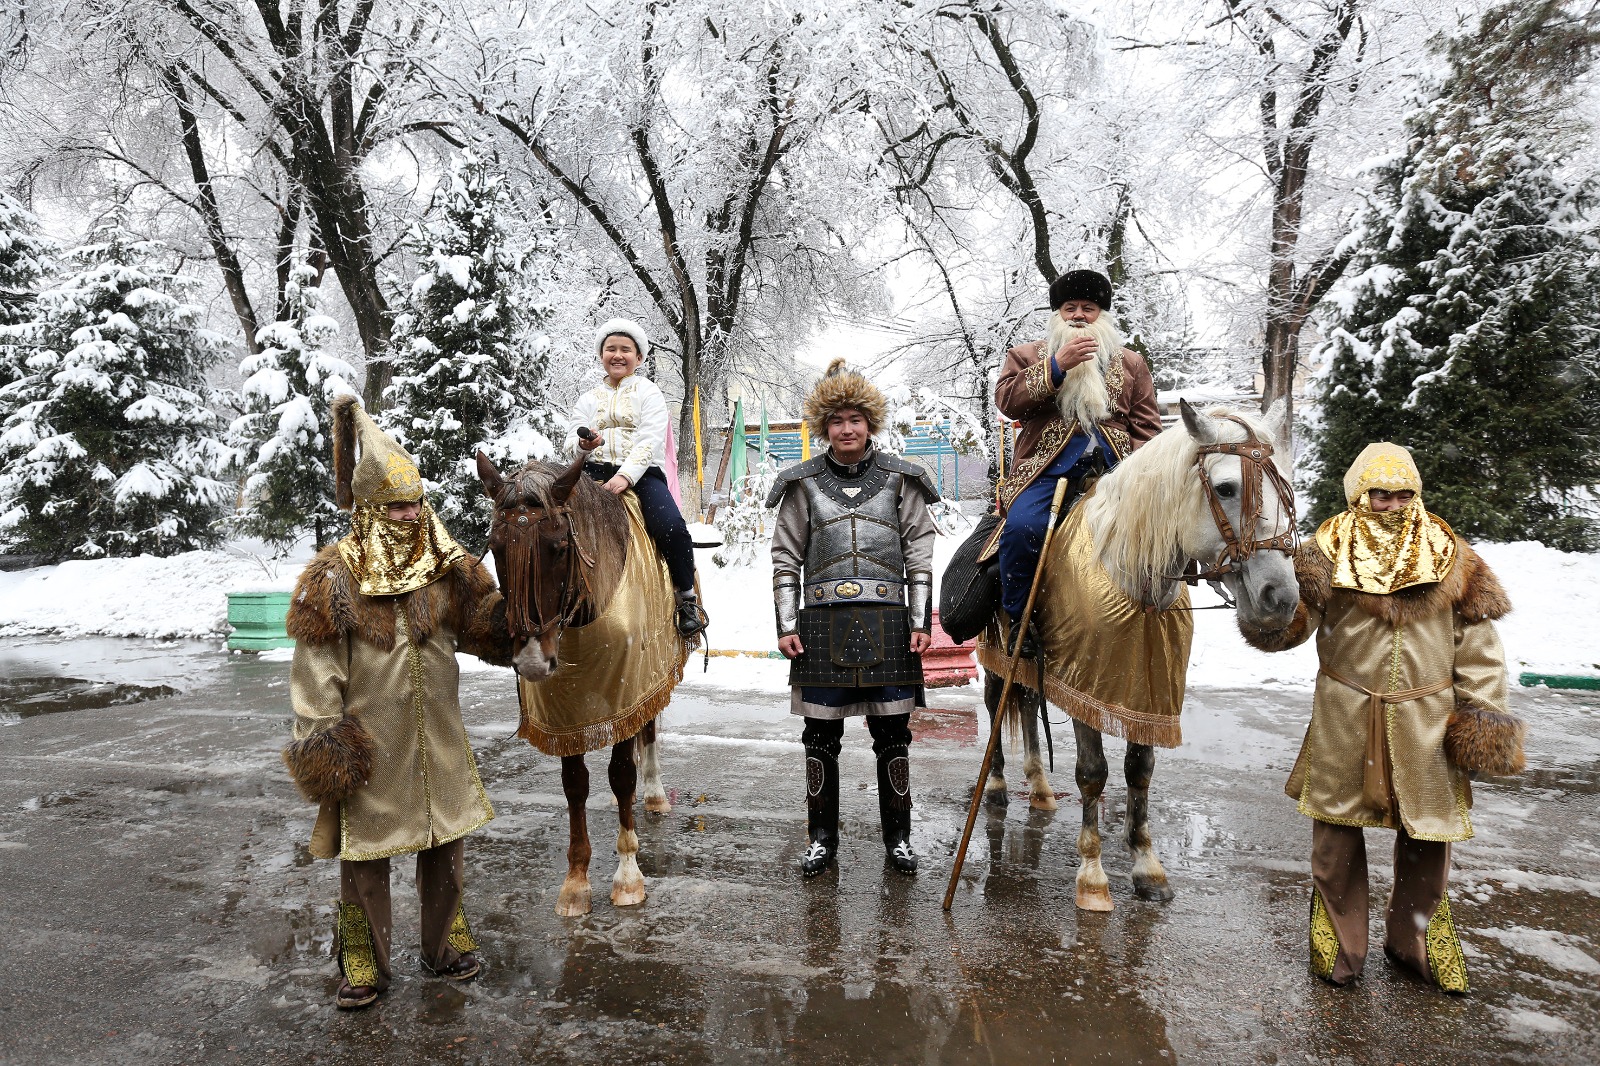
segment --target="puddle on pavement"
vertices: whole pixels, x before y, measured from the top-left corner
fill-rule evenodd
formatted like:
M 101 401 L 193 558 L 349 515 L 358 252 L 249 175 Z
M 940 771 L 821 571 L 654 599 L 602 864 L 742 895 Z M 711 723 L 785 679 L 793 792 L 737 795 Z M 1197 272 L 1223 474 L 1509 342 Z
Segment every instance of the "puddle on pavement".
M 40 715 L 117 706 L 171 697 L 191 688 L 198 679 L 228 659 L 213 644 L 200 641 L 163 641 L 110 638 L 80 638 L 39 637 L 15 639 L 0 650 L 0 725 Z
M 117 706 L 177 695 L 179 690 L 167 685 L 152 686 L 93 681 L 81 678 L 54 676 L 0 676 L 0 719 L 18 720 L 38 715 Z

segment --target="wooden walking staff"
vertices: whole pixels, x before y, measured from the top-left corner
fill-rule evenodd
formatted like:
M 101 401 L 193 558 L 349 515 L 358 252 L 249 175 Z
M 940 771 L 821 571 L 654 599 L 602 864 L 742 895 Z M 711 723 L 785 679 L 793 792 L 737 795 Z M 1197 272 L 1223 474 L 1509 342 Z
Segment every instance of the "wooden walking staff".
M 983 787 L 989 773 L 1001 727 L 1001 722 L 1020 658 L 1021 647 L 1030 621 L 1040 581 L 1056 527 L 1057 519 L 1069 484 L 1067 478 L 1060 478 L 1057 482 L 1049 514 L 1049 519 L 1024 610 L 1013 643 L 1004 681 L 976 785 L 973 791 L 966 824 L 958 849 L 943 907 L 946 912 L 950 910 L 983 795 Z

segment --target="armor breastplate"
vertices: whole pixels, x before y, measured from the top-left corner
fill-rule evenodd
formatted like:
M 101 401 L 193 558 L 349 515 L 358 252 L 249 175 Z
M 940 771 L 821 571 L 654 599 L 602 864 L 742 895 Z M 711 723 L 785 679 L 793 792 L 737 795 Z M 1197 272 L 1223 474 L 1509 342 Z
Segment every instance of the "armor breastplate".
M 874 462 L 861 477 L 844 479 L 827 463 L 817 475 L 804 479 L 796 488 L 805 493 L 810 510 L 811 531 L 805 563 L 804 607 L 844 602 L 904 603 L 905 568 L 899 518 L 899 498 L 904 475 Z

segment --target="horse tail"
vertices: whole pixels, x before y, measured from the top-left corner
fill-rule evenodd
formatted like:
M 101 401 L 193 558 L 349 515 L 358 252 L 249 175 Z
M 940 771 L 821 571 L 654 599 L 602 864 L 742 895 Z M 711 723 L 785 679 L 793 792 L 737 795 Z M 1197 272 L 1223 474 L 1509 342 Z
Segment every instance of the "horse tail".
M 1008 695 L 1006 705 L 1000 709 L 1000 717 L 1003 727 L 1003 734 L 1008 746 L 1008 750 L 1013 757 L 1019 753 L 1026 733 L 1027 721 L 1024 717 L 1025 712 L 1031 714 L 1032 706 L 1023 699 L 1025 690 L 1020 684 L 1014 682 Z

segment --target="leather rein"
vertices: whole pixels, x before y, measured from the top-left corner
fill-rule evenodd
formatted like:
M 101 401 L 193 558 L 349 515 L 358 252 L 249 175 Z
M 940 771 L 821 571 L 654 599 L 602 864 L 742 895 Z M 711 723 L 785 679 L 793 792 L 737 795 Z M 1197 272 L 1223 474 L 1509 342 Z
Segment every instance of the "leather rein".
M 1274 445 L 1258 438 L 1248 423 L 1236 416 L 1226 415 L 1227 420 L 1237 423 L 1245 430 L 1246 438 L 1243 442 L 1222 442 L 1200 445 L 1196 459 L 1196 469 L 1224 546 L 1215 563 L 1210 568 L 1202 568 L 1197 560 L 1191 560 L 1183 573 L 1172 578 L 1194 586 L 1201 580 L 1216 582 L 1229 573 L 1237 572 L 1246 559 L 1258 551 L 1277 551 L 1292 555 L 1300 541 L 1294 521 L 1295 503 L 1293 486 L 1272 461 Z M 1288 531 L 1260 541 L 1242 538 L 1230 522 L 1205 466 L 1206 455 L 1235 455 L 1241 460 L 1240 520 L 1242 529 L 1254 530 L 1260 522 L 1265 504 L 1263 482 L 1270 483 L 1291 517 Z
M 592 599 L 588 572 L 594 568 L 595 561 L 583 548 L 577 535 L 570 507 L 565 504 L 542 507 L 519 504 L 498 510 L 497 519 L 503 524 L 504 538 L 507 624 L 510 635 L 518 641 L 540 640 L 548 632 L 565 628 Z M 544 619 L 540 605 L 545 584 L 555 576 L 542 565 L 543 553 L 539 551 L 539 529 L 551 522 L 565 522 L 566 528 L 567 564 L 561 578 L 563 585 L 555 617 Z

